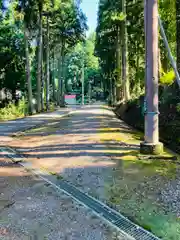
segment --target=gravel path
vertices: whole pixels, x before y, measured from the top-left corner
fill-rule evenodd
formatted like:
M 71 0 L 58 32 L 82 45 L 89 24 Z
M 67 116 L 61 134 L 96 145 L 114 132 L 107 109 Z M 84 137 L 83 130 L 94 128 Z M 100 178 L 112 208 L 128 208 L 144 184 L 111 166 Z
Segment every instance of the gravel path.
M 24 153 L 24 156 L 33 163 L 35 167 L 39 168 L 43 167 L 59 174 L 67 180 L 68 180 L 85 192 L 93 196 L 102 200 L 106 200 L 106 191 L 105 187 L 108 180 L 111 182 L 114 174 L 114 166 L 117 170 L 117 163 L 115 162 L 115 158 L 124 154 L 124 144 L 122 150 L 119 143 L 113 142 L 113 136 L 119 129 L 120 125 L 115 116 L 110 110 L 103 109 L 98 106 L 94 106 L 81 109 L 69 117 L 62 118 L 60 122 L 53 125 L 28 132 L 24 136 L 19 139 L 15 139 L 10 145 L 19 151 Z M 108 128 L 110 122 L 113 125 L 108 134 Z M 138 150 L 138 144 L 129 149 Z M 101 142 L 101 138 L 107 138 L 106 142 Z M 121 167 L 119 163 L 118 171 L 121 171 Z M 110 150 L 106 144 L 110 144 L 111 148 Z M 128 135 L 128 131 L 130 131 L 127 126 L 126 130 Z M 112 135 L 112 139 L 109 139 L 110 134 Z
M 166 183 L 165 187 L 161 190 L 160 195 L 160 199 L 165 205 L 172 213 L 176 214 L 178 219 L 180 218 L 180 179 L 178 176 L 177 178 L 167 183 Z
M 9 140 L 8 136 L 9 136 L 16 133 L 16 132 L 23 131 L 28 128 L 34 127 L 37 125 L 41 124 L 45 124 L 54 119 L 58 119 L 59 117 L 72 111 L 78 109 L 82 107 L 80 106 L 71 106 L 73 107 L 69 107 L 57 110 L 57 111 L 37 114 L 27 117 L 20 119 L 13 120 L 9 121 L 0 122 L 0 141 L 5 141 L 5 136 L 7 137 L 7 141 Z
M 180 171 L 179 166 L 165 161 L 153 160 L 153 162 L 140 160 L 137 156 L 140 142 L 138 134 L 135 132 L 123 122 L 118 120 L 112 112 L 104 108 L 96 106 L 85 107 L 68 117 L 62 118 L 60 122 L 56 122 L 50 126 L 41 128 L 28 132 L 23 136 L 10 143 L 11 146 L 22 152 L 33 165 L 38 168 L 44 167 L 50 171 L 58 173 L 64 178 L 85 192 L 103 201 L 128 216 L 156 234 L 164 239 L 179 239 L 180 234 L 179 213 L 179 199 L 180 194 L 179 189 L 179 180 L 178 176 Z
M 111 227 L 97 217 L 92 212 L 76 202 L 68 196 L 63 193 L 59 194 L 47 184 L 38 179 L 33 177 L 19 166 L 12 164 L 12 162 L 6 159 L 1 154 L 0 159 L 0 190 L 1 188 L 0 197 L 0 239 L 3 240 L 56 240 L 113 240 L 128 240 L 128 238 L 123 236 L 122 234 Z

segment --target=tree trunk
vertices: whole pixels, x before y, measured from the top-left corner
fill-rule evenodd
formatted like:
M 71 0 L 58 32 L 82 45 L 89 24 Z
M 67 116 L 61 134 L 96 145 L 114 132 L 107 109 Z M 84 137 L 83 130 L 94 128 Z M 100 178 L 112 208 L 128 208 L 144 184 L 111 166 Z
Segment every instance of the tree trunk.
M 41 110 L 41 79 L 42 63 L 42 43 L 43 45 L 42 40 L 42 10 L 40 7 L 39 14 L 39 32 L 38 49 L 38 59 L 37 76 L 37 112 L 40 112 Z
M 44 81 L 45 78 L 43 72 L 43 64 L 44 66 L 43 56 L 41 60 L 42 60 L 41 63 L 42 61 L 41 68 L 41 110 L 44 111 L 44 90 L 45 86 Z
M 88 92 L 89 98 L 89 105 L 91 102 L 91 82 L 89 80 L 88 85 L 89 85 L 88 90 L 89 94 Z
M 49 70 L 49 19 L 47 16 L 47 36 L 46 51 L 46 110 L 49 110 L 49 81 L 50 77 Z
M 113 105 L 115 105 L 117 101 L 116 90 L 116 79 L 114 76 L 112 80 L 113 94 Z
M 61 54 L 62 50 L 62 45 L 60 41 L 61 46 L 60 44 L 60 48 L 59 51 L 58 66 L 58 85 L 57 98 L 57 102 L 60 107 L 61 104 L 61 78 L 62 70 L 61 72 L 62 60 L 62 52 Z
M 139 74 L 139 68 L 140 56 L 138 42 L 136 42 L 136 75 L 137 89 L 139 95 L 141 92 L 141 84 Z M 136 85 L 135 88 L 136 90 Z
M 55 73 L 56 69 L 55 56 L 55 49 L 53 50 L 52 63 L 52 81 L 53 95 L 53 101 L 56 102 L 55 90 L 56 90 L 55 82 L 55 78 L 56 74 Z
M 84 105 L 84 58 L 83 60 L 82 69 L 81 76 L 82 90 L 82 105 Z
M 28 31 L 24 23 L 24 33 L 25 49 L 26 65 L 26 75 L 28 90 L 28 101 L 29 107 L 28 105 L 29 114 L 33 114 L 34 113 L 34 109 L 32 99 L 33 98 L 32 93 L 32 84 L 31 80 L 30 65 L 29 54 L 28 37 Z
M 129 84 L 128 67 L 128 51 L 127 46 L 128 48 L 127 30 L 126 17 L 122 23 L 122 75 L 123 93 L 123 97 L 125 101 L 128 101 L 130 98 Z M 126 0 L 122 0 L 122 11 L 125 16 L 126 16 L 126 4 Z
M 176 44 L 177 50 L 176 48 L 177 52 L 177 67 L 179 74 L 180 72 L 180 0 L 176 0 Z
M 112 77 L 110 73 L 109 76 L 109 88 L 110 92 L 109 97 L 110 105 L 113 105 L 113 88 Z
M 162 71 L 161 73 L 162 69 L 161 58 L 161 52 L 159 47 L 158 52 L 158 78 L 159 80 L 162 74 Z
M 117 82 L 116 91 L 117 101 L 120 101 L 122 98 L 122 88 L 121 90 L 122 85 L 121 72 L 121 40 L 120 36 L 121 32 L 120 30 L 120 26 L 118 24 L 117 29 L 117 42 L 116 57 L 116 61 L 117 77 Z
M 102 74 L 101 76 L 103 85 L 104 99 L 105 100 L 107 96 L 107 83 L 105 74 Z
M 66 40 L 62 39 L 62 43 L 61 58 L 61 90 L 60 88 L 61 92 L 61 99 L 60 106 L 63 107 L 65 106 L 64 93 L 64 66 L 65 52 L 64 53 L 65 47 L 65 41 Z

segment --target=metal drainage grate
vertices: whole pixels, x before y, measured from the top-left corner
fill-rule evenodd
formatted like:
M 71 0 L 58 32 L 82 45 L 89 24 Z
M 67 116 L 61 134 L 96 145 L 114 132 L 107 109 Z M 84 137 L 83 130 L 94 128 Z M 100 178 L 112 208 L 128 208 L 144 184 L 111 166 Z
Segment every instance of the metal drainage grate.
M 93 210 L 107 220 L 117 227 L 131 236 L 138 240 L 160 240 L 159 238 L 153 235 L 153 234 L 138 226 L 117 212 L 105 205 L 93 198 L 77 189 L 77 188 L 63 180 L 59 180 L 56 184 L 62 189 L 70 194 L 79 201 L 86 205 L 88 207 Z
M 39 170 L 31 169 L 34 173 L 39 175 L 40 177 L 41 178 L 60 190 L 62 190 L 72 197 L 88 207 L 101 216 L 106 220 L 110 222 L 110 223 L 126 233 L 130 236 L 137 240 L 160 240 L 160 239 L 144 229 L 135 224 L 116 211 L 112 209 L 106 205 L 90 196 L 84 193 L 71 184 L 64 180 L 56 180 L 56 184 L 54 184 L 54 180 L 52 180 L 51 176 L 44 177 L 43 171 Z M 12 149 L 7 147 L 1 147 L 0 151 L 7 153 L 5 155 L 13 159 L 13 161 L 17 162 L 17 160 L 23 159 L 22 156 L 17 153 Z M 22 161 L 21 165 L 26 168 L 26 167 L 31 168 L 32 164 L 27 162 L 23 163 Z
M 2 154 L 6 157 L 11 158 L 13 162 L 17 163 L 22 161 L 23 160 L 23 156 L 18 153 L 12 149 L 8 147 L 2 147 L 1 146 L 0 151 L 4 153 Z

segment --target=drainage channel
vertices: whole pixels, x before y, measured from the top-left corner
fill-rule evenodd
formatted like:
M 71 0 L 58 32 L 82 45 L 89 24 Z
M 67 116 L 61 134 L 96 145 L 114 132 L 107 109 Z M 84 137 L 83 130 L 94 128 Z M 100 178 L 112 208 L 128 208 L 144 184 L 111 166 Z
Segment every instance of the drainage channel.
M 139 240 L 139 239 L 144 240 L 157 240 L 160 238 L 158 238 L 149 232 L 140 227 L 136 225 L 128 219 L 123 216 L 117 212 L 105 205 L 95 199 L 84 193 L 72 185 L 63 180 L 59 180 L 57 184 L 62 189 L 69 193 L 81 202 L 97 213 L 117 227 L 136 239 Z
M 95 212 L 98 216 L 100 216 L 105 220 L 109 222 L 109 223 L 128 235 L 138 240 L 160 240 L 160 239 L 151 233 L 139 226 L 135 224 L 125 217 L 116 211 L 101 202 L 90 196 L 81 191 L 74 186 L 68 182 L 62 179 L 56 179 L 55 184 L 54 181 L 51 175 L 47 173 L 46 174 L 40 170 L 38 169 L 33 169 L 31 163 L 27 162 L 21 162 L 22 158 L 22 156 L 21 156 L 12 149 L 10 148 L 2 147 L 0 150 L 2 153 L 3 151 L 5 156 L 11 158 L 15 162 L 17 162 L 24 167 L 30 170 L 34 173 L 57 189 L 66 193 L 70 196 L 71 196 L 76 200 Z

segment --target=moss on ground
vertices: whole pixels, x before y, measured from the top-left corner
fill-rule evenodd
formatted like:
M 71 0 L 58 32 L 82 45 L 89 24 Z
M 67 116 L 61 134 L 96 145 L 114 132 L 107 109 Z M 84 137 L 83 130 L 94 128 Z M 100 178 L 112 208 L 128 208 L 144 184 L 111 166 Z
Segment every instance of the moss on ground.
M 101 142 L 106 145 L 110 152 L 114 153 L 114 145 L 119 146 L 117 156 L 111 156 L 112 160 L 116 162 L 116 167 L 113 168 L 111 180 L 107 180 L 105 188 L 106 196 L 108 204 L 119 210 L 119 211 L 144 228 L 165 240 L 175 240 L 180 239 L 180 221 L 177 216 L 164 206 L 159 197 L 159 191 L 164 188 L 166 183 L 173 179 L 175 179 L 180 169 L 180 160 L 178 155 L 174 158 L 174 153 L 166 149 L 161 157 L 148 158 L 140 154 L 139 149 L 140 140 L 143 138 L 142 134 L 133 130 L 127 133 L 122 133 L 121 128 L 116 132 L 112 131 L 111 125 L 108 129 L 103 129 L 106 133 L 99 132 Z
M 143 138 L 143 134 L 130 129 L 124 128 L 121 123 L 121 127 L 114 127 L 112 121 L 112 126 L 107 127 L 102 124 L 97 137 L 99 142 L 104 144 L 105 146 L 104 150 L 88 150 L 89 153 L 101 151 L 103 154 L 108 153 L 108 155 L 115 164 L 112 170 L 112 176 L 106 180 L 105 181 L 105 186 L 106 200 L 109 205 L 113 206 L 132 220 L 163 239 L 168 240 L 175 240 L 180 239 L 180 221 L 175 214 L 172 213 L 163 203 L 159 197 L 159 193 L 169 181 L 176 178 L 180 171 L 180 163 L 179 156 L 177 160 L 171 159 L 175 154 L 166 149 L 161 158 L 146 158 L 140 154 L 139 149 L 140 142 Z M 27 131 L 27 133 L 54 133 L 60 126 L 56 123 L 49 125 Z M 57 176 L 57 174 L 52 172 L 51 174 L 61 179 L 61 176 Z M 96 192 L 91 192 L 96 198 Z M 103 122 L 102 116 L 101 118 L 102 122 Z
M 57 129 L 60 129 L 59 122 L 55 121 L 50 123 L 49 123 L 43 126 L 37 127 L 35 127 L 24 132 L 24 134 L 28 134 L 26 135 L 30 134 L 41 133 L 46 134 L 44 133 L 49 133 L 57 131 Z

